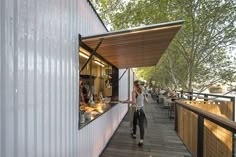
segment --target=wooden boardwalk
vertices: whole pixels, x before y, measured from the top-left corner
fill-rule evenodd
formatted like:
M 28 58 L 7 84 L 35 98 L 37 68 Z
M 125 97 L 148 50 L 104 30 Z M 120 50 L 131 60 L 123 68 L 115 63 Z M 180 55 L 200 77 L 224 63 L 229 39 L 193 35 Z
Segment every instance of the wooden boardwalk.
M 139 140 L 139 129 L 137 126 L 137 139 L 132 139 L 130 134 L 129 123 L 129 114 L 127 114 L 114 134 L 112 138 L 103 152 L 102 151 L 101 157 L 191 157 L 191 155 L 174 130 L 174 119 L 171 120 L 168 118 L 167 109 L 162 109 L 160 105 L 159 105 L 150 98 L 150 103 L 146 107 L 146 114 L 148 122 L 148 129 L 145 130 L 144 144 L 141 148 L 137 144 Z

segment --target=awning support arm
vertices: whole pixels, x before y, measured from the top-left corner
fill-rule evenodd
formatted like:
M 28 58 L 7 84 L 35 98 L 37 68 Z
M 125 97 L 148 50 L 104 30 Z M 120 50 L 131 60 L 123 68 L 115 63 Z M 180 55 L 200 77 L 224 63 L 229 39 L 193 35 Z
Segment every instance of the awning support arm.
M 80 71 L 80 73 L 81 73 L 89 62 L 92 58 L 95 53 L 96 55 L 96 52 L 100 45 L 102 44 L 103 38 L 101 38 L 100 41 L 96 47 L 93 51 L 92 53 L 84 65 Z
M 128 69 L 127 67 L 126 69 L 123 73 L 119 79 L 120 80 L 126 72 Z

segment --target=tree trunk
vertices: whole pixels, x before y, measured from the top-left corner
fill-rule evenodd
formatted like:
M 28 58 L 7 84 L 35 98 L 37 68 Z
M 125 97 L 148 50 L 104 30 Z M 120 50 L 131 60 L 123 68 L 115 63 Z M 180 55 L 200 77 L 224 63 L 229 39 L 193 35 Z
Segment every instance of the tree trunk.
M 189 65 L 188 72 L 188 86 L 187 84 L 188 89 L 186 89 L 190 92 L 192 92 L 192 78 L 193 70 L 191 62 Z

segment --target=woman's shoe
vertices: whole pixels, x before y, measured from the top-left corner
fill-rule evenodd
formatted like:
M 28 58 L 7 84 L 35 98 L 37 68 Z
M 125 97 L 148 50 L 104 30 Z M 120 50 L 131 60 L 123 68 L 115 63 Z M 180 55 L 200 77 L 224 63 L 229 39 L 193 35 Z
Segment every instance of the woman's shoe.
M 136 134 L 135 136 L 132 132 L 131 135 L 131 137 L 134 139 L 136 139 Z
M 133 129 L 130 129 L 131 137 L 133 136 Z
M 140 142 L 139 141 L 138 146 L 142 147 L 140 146 L 143 146 L 143 142 Z

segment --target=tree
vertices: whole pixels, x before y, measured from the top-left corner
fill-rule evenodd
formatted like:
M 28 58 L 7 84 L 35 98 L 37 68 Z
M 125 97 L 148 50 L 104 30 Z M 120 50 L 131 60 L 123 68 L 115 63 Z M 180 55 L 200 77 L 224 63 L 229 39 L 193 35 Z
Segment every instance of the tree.
M 235 43 L 236 33 L 236 2 L 233 0 L 217 0 L 213 1 L 209 0 L 131 0 L 126 3 L 122 3 L 122 1 L 116 6 L 116 10 L 112 10 L 110 14 L 103 15 L 103 8 L 99 9 L 101 13 L 102 17 L 106 17 L 106 20 L 109 21 L 111 29 L 122 29 L 136 26 L 145 25 L 175 20 L 184 19 L 185 22 L 181 31 L 177 35 L 167 50 L 165 55 L 160 60 L 156 68 L 155 75 L 151 72 L 152 77 L 161 79 L 157 82 L 168 85 L 173 84 L 176 88 L 179 86 L 190 91 L 194 88 L 195 89 L 203 90 L 212 84 L 230 82 L 235 79 L 235 61 L 229 58 L 232 58 L 227 55 L 227 47 Z M 112 3 L 112 1 L 106 0 L 108 2 Z
M 120 9 L 121 10 L 125 9 L 124 8 L 124 4 L 125 4 L 123 0 L 91 0 L 92 4 L 94 5 L 96 9 L 106 26 L 110 28 L 110 29 L 114 29 L 109 27 L 111 26 L 112 28 L 113 24 L 111 24 L 111 17 L 112 17 L 118 13 Z M 122 7 L 123 9 L 121 9 Z

